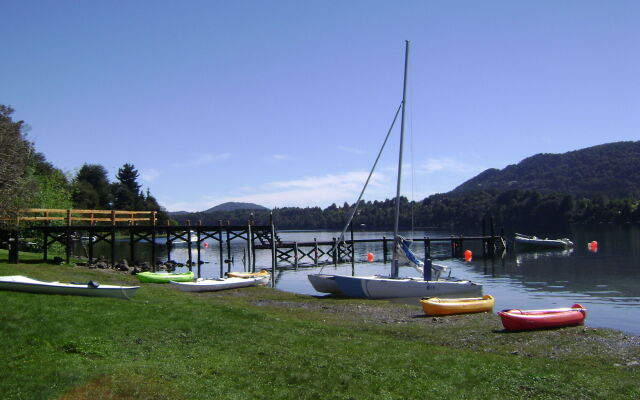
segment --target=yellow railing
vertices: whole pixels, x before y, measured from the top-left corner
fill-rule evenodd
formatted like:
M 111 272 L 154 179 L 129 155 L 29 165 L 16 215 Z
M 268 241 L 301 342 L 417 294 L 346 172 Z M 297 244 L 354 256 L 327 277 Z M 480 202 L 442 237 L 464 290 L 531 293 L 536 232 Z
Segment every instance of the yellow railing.
M 136 222 L 146 221 L 151 225 L 156 225 L 157 219 L 157 211 L 136 211 L 114 210 L 88 210 L 66 209 L 44 209 L 32 208 L 30 209 L 22 209 L 16 212 L 14 218 L 4 218 L 4 220 L 19 223 L 23 221 L 42 221 L 46 222 L 59 221 L 63 221 L 68 225 L 72 225 L 75 221 L 94 225 L 98 223 L 106 223 L 112 225 L 119 223 L 126 223 L 129 225 L 136 225 Z

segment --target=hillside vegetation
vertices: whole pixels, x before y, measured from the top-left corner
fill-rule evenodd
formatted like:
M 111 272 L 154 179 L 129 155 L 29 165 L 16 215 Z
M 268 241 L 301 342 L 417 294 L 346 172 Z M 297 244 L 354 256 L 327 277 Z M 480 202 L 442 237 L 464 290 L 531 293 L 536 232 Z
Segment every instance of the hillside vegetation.
M 513 229 L 538 225 L 556 226 L 574 223 L 592 224 L 607 223 L 640 223 L 640 141 L 610 143 L 561 154 L 538 154 L 501 170 L 489 169 L 459 186 L 449 193 L 433 195 L 421 201 L 411 201 L 401 198 L 401 227 L 455 227 L 479 230 L 483 223 L 492 219 L 497 226 Z M 281 229 L 342 229 L 353 205 L 346 203 L 341 207 L 334 204 L 324 209 L 317 207 L 302 208 L 290 207 L 273 209 L 273 215 L 276 226 Z M 393 226 L 394 200 L 379 201 L 363 201 L 354 222 L 355 229 L 385 230 Z M 246 224 L 250 216 L 250 210 L 228 210 L 220 211 L 172 215 L 177 220 L 199 220 L 206 224 L 230 223 L 235 224 Z M 269 210 L 251 210 L 257 224 L 269 224 Z

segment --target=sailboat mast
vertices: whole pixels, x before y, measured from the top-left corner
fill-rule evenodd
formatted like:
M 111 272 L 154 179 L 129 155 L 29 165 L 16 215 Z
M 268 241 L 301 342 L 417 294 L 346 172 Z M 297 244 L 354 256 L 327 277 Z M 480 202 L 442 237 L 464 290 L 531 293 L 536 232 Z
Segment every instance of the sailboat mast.
M 409 49 L 410 41 L 406 40 L 405 43 L 405 57 L 404 74 L 401 121 L 401 128 L 399 150 L 399 158 L 397 182 L 397 186 L 395 208 L 394 237 L 394 241 L 392 261 L 391 277 L 398 277 L 399 271 L 399 263 L 396 250 L 398 245 L 400 206 L 401 177 L 402 175 L 403 147 L 405 122 L 406 98 L 408 71 Z

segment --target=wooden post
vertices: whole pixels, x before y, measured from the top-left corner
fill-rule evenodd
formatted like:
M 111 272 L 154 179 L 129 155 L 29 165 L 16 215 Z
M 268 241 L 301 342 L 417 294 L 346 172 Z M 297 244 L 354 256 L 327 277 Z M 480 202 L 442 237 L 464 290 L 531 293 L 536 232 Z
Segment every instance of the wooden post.
M 427 236 L 426 238 L 425 236 L 424 241 L 425 259 L 430 259 L 431 257 L 431 245 L 430 240 Z
M 197 245 L 197 274 L 198 278 L 202 277 L 201 276 L 201 263 L 202 265 L 201 258 L 201 232 L 200 228 L 197 228 L 196 232 L 197 238 Z M 199 224 L 200 226 L 200 221 Z
M 335 237 L 333 239 L 333 246 L 332 257 L 334 265 L 335 266 L 337 267 L 338 260 L 338 256 L 337 251 L 338 253 L 337 245 L 337 241 Z
M 135 255 L 135 244 L 133 228 L 132 228 L 130 224 L 129 232 L 130 258 L 130 262 L 133 266 L 134 265 L 136 264 Z
M 65 248 L 66 262 L 68 264 L 70 263 L 71 249 L 71 227 L 70 229 L 71 223 L 71 210 L 67 209 L 66 212 L 67 213 L 66 220 L 67 223 L 66 234 Z
M 171 222 L 167 221 L 166 239 L 166 243 L 165 243 L 167 250 L 167 261 L 171 261 L 171 252 L 173 245 L 170 236 L 170 231 L 169 227 L 170 223 Z
M 384 235 L 382 239 L 383 243 L 383 262 L 386 264 L 388 260 L 387 258 L 388 248 L 387 239 Z
M 48 232 L 45 230 L 43 230 L 43 261 L 46 262 L 48 261 Z M 44 225 L 48 227 L 50 224 L 50 222 L 48 218 L 50 213 L 46 210 L 44 214 L 45 218 Z
M 247 230 L 247 258 L 248 256 L 247 265 L 248 271 L 252 271 L 252 258 L 253 260 L 252 254 L 253 242 L 252 221 L 250 220 L 248 221 Z
M 271 236 L 272 250 L 272 261 L 271 280 L 272 288 L 275 288 L 275 279 L 277 264 L 277 247 L 275 233 L 275 228 L 273 214 L 271 211 L 270 216 Z
M 219 242 L 218 240 L 219 246 L 219 252 L 220 272 L 220 277 L 221 279 L 224 275 L 224 262 L 223 247 L 223 243 L 222 228 L 220 225 L 218 228 L 218 234 Z
M 318 247 L 317 238 L 314 238 L 314 261 L 316 268 L 318 265 Z
M 89 242 L 88 245 L 89 249 L 88 253 L 89 263 L 91 263 L 94 257 L 94 242 L 93 238 L 95 233 L 95 231 L 93 228 L 89 228 L 88 233 L 89 238 Z
M 489 255 L 492 256 L 493 256 L 495 251 L 494 234 L 494 223 L 492 215 L 490 218 L 490 236 L 491 236 L 489 244 Z
M 230 272 L 231 266 L 231 258 L 232 260 L 231 251 L 231 246 L 230 233 L 228 227 L 226 230 L 227 258 L 227 272 Z
M 157 212 L 152 210 L 151 215 L 151 249 L 152 267 L 152 271 L 156 271 L 156 232 Z
M 111 243 L 110 252 L 111 264 L 115 266 L 115 249 L 116 223 L 115 212 L 113 209 L 111 212 Z
M 297 271 L 298 267 L 298 243 L 296 242 L 294 242 L 294 267 Z
M 19 232 L 16 227 L 16 230 L 11 231 L 9 239 L 9 263 L 15 264 L 19 264 Z

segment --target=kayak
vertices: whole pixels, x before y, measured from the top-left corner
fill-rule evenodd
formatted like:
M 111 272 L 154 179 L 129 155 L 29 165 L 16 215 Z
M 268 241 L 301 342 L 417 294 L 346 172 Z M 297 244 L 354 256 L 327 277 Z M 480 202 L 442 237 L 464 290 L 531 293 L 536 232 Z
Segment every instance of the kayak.
M 172 281 L 168 283 L 180 290 L 188 292 L 196 292 L 217 291 L 221 290 L 246 287 L 255 286 L 268 283 L 268 276 L 266 277 L 261 277 L 239 278 L 234 277 L 221 279 L 199 279 L 194 282 L 178 282 Z
M 141 282 L 150 283 L 167 283 L 171 281 L 182 282 L 186 282 L 193 281 L 194 277 L 194 273 L 190 271 L 183 273 L 166 273 L 160 272 L 156 273 L 152 272 L 141 272 L 136 275 Z
M 257 277 L 265 277 L 270 275 L 269 271 L 262 269 L 264 270 L 262 270 L 258 272 L 227 272 L 226 275 L 228 277 L 244 278 Z
M 534 236 L 530 236 L 517 233 L 515 235 L 515 242 L 517 247 L 532 248 L 542 248 L 540 249 L 549 248 L 561 248 L 566 249 L 574 246 L 573 242 L 567 238 L 552 239 L 546 238 L 541 238 Z
M 498 313 L 502 320 L 504 328 L 509 331 L 517 331 L 554 328 L 579 325 L 583 323 L 586 316 L 586 309 L 579 304 L 575 304 L 569 308 L 563 308 L 540 310 L 524 310 L 514 309 L 504 310 Z
M 99 297 L 107 297 L 123 299 L 128 299 L 134 296 L 139 286 L 121 286 L 101 284 L 91 281 L 84 283 L 67 283 L 43 281 L 19 275 L 14 276 L 0 276 L 0 289 L 7 290 L 46 294 L 75 295 Z
M 484 295 L 483 297 L 465 298 L 457 298 L 449 299 L 434 297 L 428 298 L 424 298 L 420 301 L 424 312 L 428 315 L 447 315 L 467 313 L 488 312 L 492 311 L 495 301 L 491 295 Z

